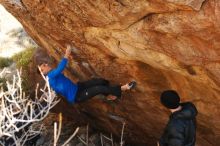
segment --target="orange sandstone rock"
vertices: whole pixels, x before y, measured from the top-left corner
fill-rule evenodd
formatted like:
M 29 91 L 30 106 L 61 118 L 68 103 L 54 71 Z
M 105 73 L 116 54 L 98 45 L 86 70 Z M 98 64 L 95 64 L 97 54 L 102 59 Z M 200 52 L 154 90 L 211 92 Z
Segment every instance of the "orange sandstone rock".
M 159 101 L 159 97 L 161 92 L 166 89 L 174 89 L 178 91 L 181 96 L 183 101 L 193 101 L 197 107 L 199 112 L 198 119 L 198 134 L 197 145 L 202 146 L 220 145 L 220 59 L 220 0 L 24 0 L 20 1 L 6 0 L 0 0 L 0 3 L 20 21 L 33 39 L 42 47 L 46 49 L 48 53 L 58 61 L 64 53 L 66 44 L 71 44 L 77 48 L 73 54 L 73 58 L 67 71 L 70 78 L 83 80 L 95 76 L 104 77 L 116 83 L 125 83 L 130 80 L 136 80 L 138 83 L 137 90 L 123 94 L 122 100 L 114 104 L 109 104 L 97 99 L 92 100 L 86 103 L 76 106 L 79 110 L 86 114 L 92 125 L 105 130 L 119 136 L 123 121 L 126 121 L 125 138 L 126 141 L 136 143 L 136 145 L 155 145 L 164 127 L 168 117 L 168 113 L 166 109 L 162 107 Z

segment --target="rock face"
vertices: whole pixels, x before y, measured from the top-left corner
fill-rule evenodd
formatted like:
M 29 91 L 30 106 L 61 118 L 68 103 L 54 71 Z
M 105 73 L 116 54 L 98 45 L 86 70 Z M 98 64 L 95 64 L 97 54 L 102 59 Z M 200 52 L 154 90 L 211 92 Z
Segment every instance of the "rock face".
M 155 145 L 162 132 L 168 117 L 168 113 L 166 109 L 162 107 L 159 101 L 159 97 L 161 92 L 166 89 L 174 89 L 178 91 L 181 96 L 183 101 L 191 101 L 197 106 L 199 113 L 198 118 L 197 145 L 203 146 L 220 145 L 220 111 L 218 108 L 220 105 L 220 0 L 21 0 L 0 0 L 0 3 L 22 23 L 26 30 L 39 45 L 46 49 L 49 54 L 58 61 L 62 56 L 64 52 L 66 44 L 70 44 L 76 47 L 73 55 L 73 59 L 70 64 L 66 73 L 73 81 L 87 79 L 93 76 L 105 77 L 115 83 L 125 83 L 129 80 L 136 80 L 138 84 L 137 90 L 124 94 L 120 102 L 110 104 L 101 100 L 95 99 L 83 104 L 75 106 L 85 113 L 89 118 L 92 125 L 106 130 L 111 132 L 115 135 L 120 136 L 120 130 L 122 126 L 122 122 L 126 121 L 125 138 L 126 141 L 136 143 L 135 145 L 139 145 L 143 144 L 151 146 Z

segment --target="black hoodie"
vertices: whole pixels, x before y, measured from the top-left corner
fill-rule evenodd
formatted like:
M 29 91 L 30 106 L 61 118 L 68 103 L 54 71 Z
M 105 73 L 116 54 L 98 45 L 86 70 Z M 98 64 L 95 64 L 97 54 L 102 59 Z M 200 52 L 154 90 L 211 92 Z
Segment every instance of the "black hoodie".
M 196 120 L 197 110 L 195 106 L 192 103 L 188 102 L 186 103 L 181 103 L 182 109 L 179 111 L 175 112 L 170 115 L 170 118 L 168 123 L 160 140 L 160 146 L 195 146 L 196 134 Z

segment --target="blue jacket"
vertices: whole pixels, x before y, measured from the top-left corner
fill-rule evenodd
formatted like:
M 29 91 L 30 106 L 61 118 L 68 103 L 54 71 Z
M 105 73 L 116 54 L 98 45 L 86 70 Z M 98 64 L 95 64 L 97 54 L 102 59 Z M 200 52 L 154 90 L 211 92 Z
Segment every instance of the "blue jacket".
M 68 61 L 68 59 L 64 58 L 60 61 L 60 62 L 57 68 L 54 69 L 50 71 L 47 75 L 49 79 L 49 83 L 52 88 L 56 93 L 61 95 L 65 97 L 68 102 L 72 104 L 73 102 L 74 104 L 76 93 L 78 88 L 79 87 L 75 84 L 69 79 L 62 74 L 62 72 L 65 68 Z

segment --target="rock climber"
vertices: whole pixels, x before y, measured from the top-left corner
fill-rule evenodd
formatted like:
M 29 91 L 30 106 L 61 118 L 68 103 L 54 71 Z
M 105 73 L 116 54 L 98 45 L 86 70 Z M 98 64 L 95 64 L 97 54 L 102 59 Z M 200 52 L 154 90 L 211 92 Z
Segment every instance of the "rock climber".
M 71 104 L 76 103 L 83 102 L 99 94 L 107 95 L 111 95 L 109 99 L 110 100 L 114 100 L 121 97 L 122 90 L 123 91 L 130 90 L 136 86 L 136 82 L 135 81 L 131 81 L 131 82 L 121 86 L 120 85 L 112 86 L 109 85 L 109 81 L 105 79 L 101 78 L 95 78 L 87 81 L 74 83 L 62 73 L 66 66 L 68 62 L 68 59 L 71 55 L 71 47 L 67 47 L 66 51 L 64 56 L 57 67 L 53 69 L 52 67 L 45 62 L 38 65 L 38 71 L 49 78 L 49 83 L 51 87 L 56 93 L 61 95 L 64 96 L 67 101 Z

